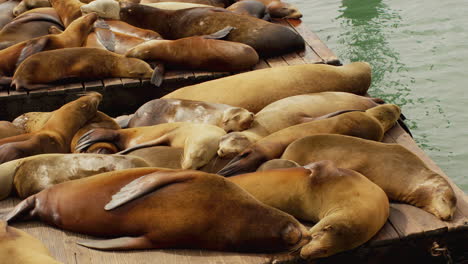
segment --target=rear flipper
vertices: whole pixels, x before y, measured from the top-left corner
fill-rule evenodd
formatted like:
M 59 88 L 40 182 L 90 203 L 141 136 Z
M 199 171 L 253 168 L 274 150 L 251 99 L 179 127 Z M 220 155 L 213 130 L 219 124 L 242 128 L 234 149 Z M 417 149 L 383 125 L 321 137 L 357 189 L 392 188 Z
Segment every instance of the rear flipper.
M 122 237 L 113 239 L 103 240 L 99 240 L 87 241 L 77 242 L 79 245 L 90 248 L 94 249 L 103 250 L 118 250 L 141 249 L 149 249 L 154 247 L 151 241 L 144 236 L 139 237 Z
M 157 87 L 161 86 L 162 83 L 164 78 L 165 71 L 165 67 L 163 63 L 159 62 L 151 62 L 150 65 L 154 70 L 153 71 L 150 82 Z
M 3 220 L 9 223 L 13 222 L 14 220 L 23 219 L 29 219 L 35 216 L 36 196 L 32 195 L 18 204 L 11 212 L 7 214 L 5 218 Z

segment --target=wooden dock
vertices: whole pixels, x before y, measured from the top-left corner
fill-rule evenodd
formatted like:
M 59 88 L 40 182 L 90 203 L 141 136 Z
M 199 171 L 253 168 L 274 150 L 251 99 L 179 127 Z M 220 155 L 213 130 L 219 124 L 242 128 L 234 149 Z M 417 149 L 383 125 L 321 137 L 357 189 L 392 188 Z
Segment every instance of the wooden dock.
M 428 166 L 448 179 L 457 194 L 457 209 L 453 220 L 448 222 L 441 221 L 425 211 L 409 205 L 392 203 L 390 216 L 386 224 L 378 234 L 368 242 L 358 248 L 335 256 L 309 263 L 396 263 L 468 263 L 468 196 L 450 180 L 432 160 L 421 150 L 407 133 L 398 125 L 386 133 L 384 141 L 399 143 L 415 153 L 428 164 Z M 165 75 L 164 85 L 159 88 L 152 86 L 146 81 L 131 79 L 112 79 L 74 84 L 65 84 L 51 89 L 35 91 L 28 94 L 19 92 L 0 92 L 0 115 L 0 119 L 11 119 L 25 112 L 34 111 L 51 111 L 66 102 L 76 99 L 76 94 L 88 91 L 97 91 L 103 93 L 104 101 L 100 110 L 114 115 L 132 112 L 148 100 L 159 97 L 179 87 L 229 75 L 234 73 L 191 72 L 171 71 Z M 211 263 L 215 264 L 240 263 L 245 264 L 270 262 L 274 255 L 215 252 L 196 250 L 158 250 L 119 252 L 102 252 L 78 246 L 75 242 L 89 237 L 52 228 L 36 221 L 14 224 L 14 226 L 22 229 L 43 241 L 56 259 L 65 263 L 106 263 L 138 263 Z M 304 37 L 307 42 L 306 50 L 263 60 L 253 69 L 312 63 L 326 63 L 336 65 L 340 64 L 338 59 L 315 34 L 306 29 L 306 26 L 297 21 L 278 20 L 274 22 L 290 26 Z M 0 210 L 4 212 L 9 210 L 21 200 L 16 198 L 0 201 Z M 124 97 L 125 102 L 118 102 Z

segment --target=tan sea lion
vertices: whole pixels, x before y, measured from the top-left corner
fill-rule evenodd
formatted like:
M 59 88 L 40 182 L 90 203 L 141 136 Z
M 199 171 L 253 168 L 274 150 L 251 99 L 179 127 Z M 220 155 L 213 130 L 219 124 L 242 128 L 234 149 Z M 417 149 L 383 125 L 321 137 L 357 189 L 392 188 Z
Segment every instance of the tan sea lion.
M 53 113 L 42 129 L 33 133 L 29 133 L 7 138 L 0 139 L 0 164 L 11 160 L 46 153 L 70 153 L 70 142 L 77 131 L 90 119 L 95 116 L 97 109 L 102 97 L 99 93 L 90 92 L 74 101 L 65 104 Z
M 127 58 L 123 56 L 109 51 L 93 48 L 84 48 L 70 48 L 47 51 L 32 55 L 19 65 L 13 77 L 12 84 L 18 90 L 29 90 L 49 87 L 51 82 L 73 77 L 84 79 L 97 79 L 117 77 L 140 78 L 144 78 L 151 79 L 151 83 L 158 83 L 159 80 L 152 78 L 154 72 L 150 65 L 141 60 L 133 58 Z
M 328 65 L 312 64 L 280 67 L 257 70 L 239 74 L 181 88 L 161 98 L 168 98 L 194 100 L 217 103 L 221 103 L 244 108 L 252 112 L 256 113 L 269 104 L 275 101 L 291 96 L 310 93 L 315 93 L 327 91 L 336 91 L 347 92 L 362 95 L 366 94 L 371 82 L 371 70 L 368 63 L 356 62 L 347 65 L 338 67 Z
M 16 118 L 12 121 L 12 124 L 21 129 L 26 133 L 30 133 L 38 131 L 44 127 L 44 126 L 51 116 L 53 112 L 29 112 L 24 114 L 23 114 Z
M 310 118 L 317 118 L 334 112 L 351 109 L 358 110 L 365 110 L 375 106 L 382 102 L 380 99 L 370 98 L 342 92 L 324 92 L 318 93 L 306 94 L 288 97 L 274 102 L 266 106 L 259 112 L 255 115 L 253 124 L 250 128 L 241 132 L 237 132 L 229 133 L 221 139 L 220 148 L 222 152 L 221 156 L 234 156 L 246 149 L 250 144 L 254 143 L 264 137 L 291 126 L 310 121 Z
M 449 183 L 440 175 L 428 168 L 426 164 L 417 156 L 399 144 L 391 144 L 383 143 L 341 135 L 315 135 L 296 140 L 286 148 L 281 158 L 293 160 L 301 165 L 320 160 L 332 160 L 337 167 L 351 169 L 361 173 L 382 188 L 387 194 L 390 199 L 411 204 L 431 213 L 444 220 L 451 219 L 456 208 L 456 197 Z
M 124 56 L 137 58 L 145 60 L 153 60 L 161 62 L 168 66 L 169 68 L 203 70 L 210 71 L 226 71 L 228 72 L 249 70 L 257 64 L 259 59 L 257 52 L 251 47 L 242 43 L 220 40 L 229 34 L 233 28 L 229 27 L 218 32 L 205 36 L 197 36 L 184 38 L 176 40 L 152 40 L 141 44 L 129 50 Z
M 237 156 L 222 170 L 218 174 L 225 176 L 235 175 L 240 173 L 253 171 L 257 169 L 259 165 L 268 160 L 281 157 L 285 149 L 293 142 L 298 139 L 315 134 L 336 134 L 353 136 L 370 140 L 381 141 L 386 131 L 395 125 L 400 116 L 401 111 L 398 106 L 390 104 L 386 104 L 371 108 L 364 112 L 358 111 L 333 113 L 330 118 L 321 119 L 289 127 L 274 133 L 262 139 L 251 145 Z M 222 150 L 221 145 L 218 151 L 218 155 L 222 157 Z
M 19 2 L 19 3 L 13 10 L 13 14 L 14 16 L 18 16 L 23 13 L 29 10 L 38 8 L 51 7 L 49 0 L 23 0 Z
M 207 5 L 224 8 L 228 6 L 229 6 L 230 2 L 229 0 L 143 0 L 139 1 L 140 4 L 155 3 L 169 2 L 173 2 L 190 3 Z M 133 3 L 137 3 L 134 0 Z
M 256 171 L 258 172 L 263 171 L 277 169 L 290 168 L 299 167 L 301 166 L 297 163 L 293 161 L 284 159 L 273 159 L 263 163 Z
M 138 168 L 105 173 L 82 179 L 67 182 L 54 186 L 28 198 L 19 204 L 6 218 L 9 224 L 26 213 L 49 224 L 66 230 L 95 236 L 114 237 L 113 239 L 78 243 L 84 246 L 97 249 L 112 250 L 144 249 L 153 248 L 191 248 L 219 250 L 265 252 L 296 250 L 309 241 L 306 228 L 291 216 L 278 210 L 260 203 L 246 192 L 236 185 L 219 176 L 196 171 L 174 171 L 157 168 Z M 263 221 L 252 221 L 260 218 Z
M 154 99 L 142 105 L 132 116 L 128 116 L 128 122 L 127 127 L 136 127 L 157 125 L 162 123 L 185 122 L 207 124 L 214 125 L 223 128 L 226 132 L 235 131 L 241 131 L 249 128 L 252 125 L 254 114 L 240 107 L 233 107 L 228 105 L 187 100 L 171 99 Z
M 41 8 L 36 10 L 32 10 L 17 17 L 9 23 L 4 26 L 0 32 L 0 50 L 11 46 L 20 42 L 49 34 L 49 28 L 52 26 L 56 26 L 61 29 L 63 29 L 63 24 L 53 8 Z
M 0 221 L 0 254 L 3 263 L 14 264 L 35 264 L 39 263 L 44 264 L 60 264 L 61 262 L 56 261 L 50 254 L 49 250 L 42 244 L 42 242 L 25 232 L 7 225 L 5 221 Z
M 9 196 L 13 186 L 20 198 L 26 198 L 56 184 L 68 181 L 82 178 L 110 171 L 141 167 L 151 167 L 146 161 L 138 157 L 132 156 L 113 155 L 91 154 L 43 154 L 6 162 L 0 165 L 0 200 Z
M 326 257 L 347 250 L 353 249 L 366 242 L 376 234 L 384 225 L 389 215 L 389 204 L 388 199 L 384 191 L 361 174 L 351 170 L 335 167 L 331 161 L 322 161 L 309 164 L 302 168 L 279 169 L 240 175 L 228 179 L 235 183 L 264 203 L 288 213 L 300 219 L 317 223 L 310 230 L 312 240 L 300 250 L 300 257 L 306 259 L 313 259 Z
M 121 151 L 117 154 L 125 154 L 134 150 L 146 147 L 160 145 L 168 145 L 174 147 L 184 147 L 184 153 L 183 161 L 181 165 L 183 169 L 196 169 L 206 164 L 215 156 L 219 144 L 219 140 L 226 132 L 222 129 L 216 126 L 205 124 L 197 124 L 182 122 L 175 122 L 143 127 L 131 128 L 117 130 L 105 129 L 94 129 L 85 134 L 80 138 L 74 151 L 84 151 L 92 144 L 100 142 L 104 142 L 113 143 Z
M 0 139 L 14 136 L 19 135 L 25 133 L 25 131 L 19 127 L 15 126 L 13 123 L 6 121 L 0 121 Z
M 7 24 L 13 20 L 15 16 L 13 14 L 13 9 L 17 6 L 19 2 L 17 1 L 11 0 L 10 0 L 0 3 L 0 30 Z
M 59 34 L 53 34 L 42 36 L 26 41 L 21 42 L 0 51 L 0 58 L 2 58 L 2 63 L 0 66 L 0 76 L 13 76 L 14 72 L 18 65 L 27 58 L 32 55 L 42 51 L 74 47 L 79 47 L 83 45 L 87 36 L 92 29 L 94 23 L 98 18 L 96 14 L 89 14 L 78 19 L 69 25 L 66 30 Z
M 240 1 L 233 4 L 226 8 L 228 10 L 232 12 L 244 15 L 249 15 L 257 18 L 267 20 L 267 22 L 270 18 L 269 14 L 268 14 L 266 6 L 262 2 L 255 0 L 243 0 L 245 1 Z

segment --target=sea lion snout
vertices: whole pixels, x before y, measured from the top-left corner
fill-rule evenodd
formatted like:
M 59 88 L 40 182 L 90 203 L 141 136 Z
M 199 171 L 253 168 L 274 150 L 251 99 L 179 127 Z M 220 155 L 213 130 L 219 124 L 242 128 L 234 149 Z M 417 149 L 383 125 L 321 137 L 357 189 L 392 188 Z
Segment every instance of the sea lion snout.
M 248 129 L 252 125 L 254 118 L 254 114 L 251 112 L 242 108 L 236 107 L 234 107 L 226 110 L 223 115 L 223 129 L 228 132 L 235 131 L 240 131 Z
M 239 132 L 233 132 L 228 134 L 227 134 L 221 138 L 219 145 L 218 155 L 221 157 L 232 157 L 243 151 L 245 149 L 251 144 L 251 142 L 248 137 Z

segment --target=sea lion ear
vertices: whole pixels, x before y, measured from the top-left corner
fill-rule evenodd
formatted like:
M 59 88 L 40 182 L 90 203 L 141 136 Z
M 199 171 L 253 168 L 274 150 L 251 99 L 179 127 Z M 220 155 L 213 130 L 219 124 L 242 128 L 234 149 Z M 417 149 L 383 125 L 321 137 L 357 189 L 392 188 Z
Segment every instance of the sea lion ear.
M 33 54 L 41 52 L 47 44 L 49 40 L 50 39 L 45 37 L 43 38 L 36 39 L 30 40 L 28 41 L 25 46 L 22 50 L 20 55 L 17 61 L 16 66 L 17 67 L 27 58 Z
M 150 192 L 156 191 L 161 187 L 175 183 L 178 183 L 193 179 L 199 175 L 196 171 L 181 171 L 166 169 L 160 169 L 163 171 L 160 171 L 145 175 L 133 181 L 126 185 L 117 193 L 112 196 L 112 200 L 103 208 L 106 210 L 112 210 L 126 203 L 142 196 Z

